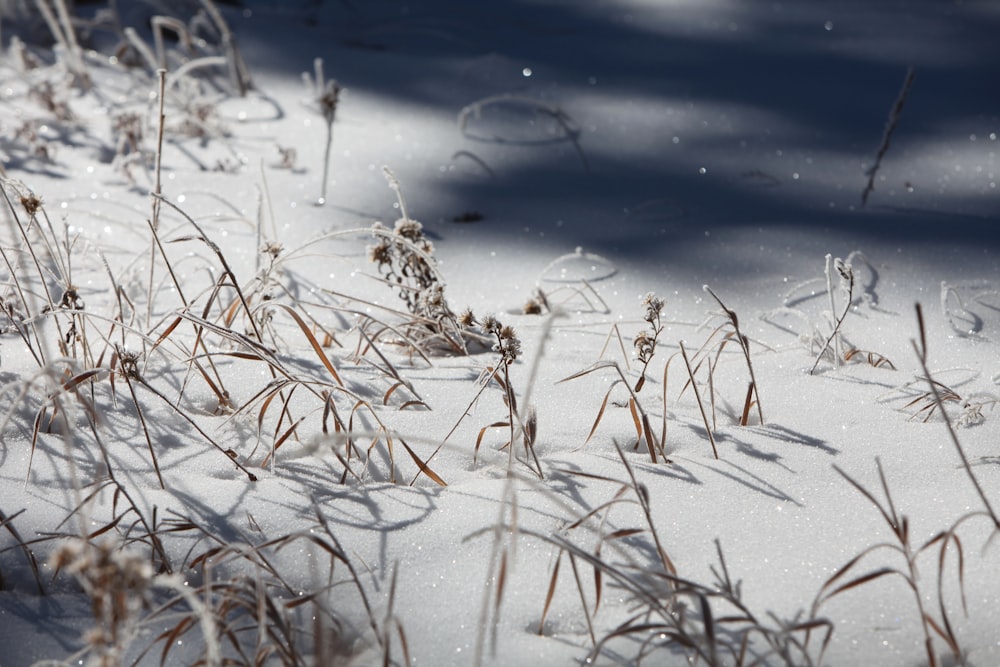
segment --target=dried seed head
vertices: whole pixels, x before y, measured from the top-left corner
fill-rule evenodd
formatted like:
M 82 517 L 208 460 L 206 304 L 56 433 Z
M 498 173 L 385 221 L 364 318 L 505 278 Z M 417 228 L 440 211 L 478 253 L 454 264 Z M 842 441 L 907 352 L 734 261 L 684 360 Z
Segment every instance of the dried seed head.
M 840 258 L 836 258 L 834 264 L 835 268 L 842 279 L 848 282 L 853 282 L 853 270 L 851 265 Z
M 651 324 L 658 320 L 664 305 L 663 299 L 658 298 L 654 293 L 650 292 L 642 298 L 642 304 L 645 310 L 643 319 Z
M 327 81 L 322 93 L 317 100 L 322 115 L 327 123 L 331 124 L 334 122 L 340 94 L 341 88 L 334 79 Z
M 513 361 L 521 355 L 521 345 L 520 340 L 516 337 L 514 337 L 506 340 L 503 350 L 502 350 L 506 359 Z
M 496 317 L 490 314 L 490 315 L 485 315 L 480 324 L 480 328 L 485 332 L 490 333 L 497 333 L 500 329 L 500 324 Z
M 464 328 L 470 328 L 476 324 L 476 319 L 471 309 L 467 308 L 456 318 L 459 325 Z
M 139 352 L 131 351 L 124 347 L 116 347 L 117 349 L 119 368 L 119 372 L 130 379 L 135 380 L 141 380 L 139 368 L 139 364 L 141 356 Z
M 85 303 L 80 297 L 76 287 L 70 284 L 63 294 L 60 303 L 60 308 L 72 310 L 85 310 Z
M 380 266 L 391 263 L 393 259 L 393 252 L 391 247 L 387 241 L 381 240 L 377 245 L 368 247 L 369 261 Z
M 446 303 L 444 298 L 443 287 L 439 284 L 434 284 L 419 293 L 418 298 L 418 302 L 419 312 L 429 317 L 434 318 L 446 310 Z
M 34 217 L 42 206 L 42 199 L 33 193 L 20 197 L 20 202 L 29 216 Z
M 396 221 L 394 230 L 396 234 L 416 243 L 424 240 L 422 228 L 422 224 L 415 220 L 406 218 L 402 218 Z
M 655 350 L 656 338 L 645 330 L 638 333 L 634 338 L 633 343 L 637 357 L 641 362 L 646 363 L 651 359 Z
M 493 345 L 492 350 L 500 354 L 505 361 L 511 362 L 521 355 L 521 344 L 519 339 L 512 328 L 508 326 L 503 326 L 497 334 L 499 337 L 497 342 Z

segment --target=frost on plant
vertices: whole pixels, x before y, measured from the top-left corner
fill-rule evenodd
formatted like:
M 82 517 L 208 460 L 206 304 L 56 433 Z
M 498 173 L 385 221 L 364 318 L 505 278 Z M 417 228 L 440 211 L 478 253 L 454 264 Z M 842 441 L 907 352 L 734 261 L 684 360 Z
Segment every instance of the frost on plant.
M 403 216 L 397 220 L 392 231 L 377 221 L 371 229 L 377 243 L 368 248 L 369 261 L 376 264 L 381 279 L 391 287 L 413 317 L 406 327 L 408 335 L 413 336 L 418 343 L 428 343 L 432 346 L 462 353 L 466 353 L 465 336 L 445 298 L 445 286 L 435 260 L 433 243 L 425 236 L 422 224 L 408 216 L 398 181 L 389 169 L 385 169 L 385 174 L 397 196 Z
M 661 321 L 661 313 L 664 306 L 664 301 L 651 292 L 643 296 L 642 305 L 644 309 L 643 320 L 649 324 L 649 329 L 640 331 L 633 340 L 633 344 L 637 359 L 644 365 L 634 391 L 639 392 L 645 383 L 646 371 L 654 355 L 658 339 L 664 328 Z
M 124 653 L 133 634 L 148 591 L 152 585 L 154 574 L 151 562 L 140 554 L 125 550 L 110 541 L 96 542 L 73 540 L 62 545 L 52 556 L 51 565 L 57 570 L 63 570 L 74 576 L 90 600 L 92 614 L 96 624 L 84 637 L 90 657 L 85 664 L 89 667 L 109 667 L 122 664 L 125 657 Z

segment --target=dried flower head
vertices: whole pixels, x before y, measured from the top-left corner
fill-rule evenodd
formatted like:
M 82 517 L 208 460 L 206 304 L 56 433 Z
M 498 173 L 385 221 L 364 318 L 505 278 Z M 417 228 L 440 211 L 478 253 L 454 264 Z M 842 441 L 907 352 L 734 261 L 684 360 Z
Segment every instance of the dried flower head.
M 491 349 L 495 352 L 500 353 L 503 360 L 508 363 L 513 362 L 521 353 L 521 342 L 511 326 L 501 326 L 499 330 L 494 333 L 497 337 L 497 341 Z
M 550 310 L 549 304 L 545 294 L 540 288 L 536 288 L 534 294 L 526 302 L 522 308 L 523 314 L 530 314 L 532 315 L 541 314 L 546 310 Z
M 485 333 L 494 334 L 498 334 L 500 330 L 500 323 L 494 315 L 490 314 L 484 316 L 480 323 L 480 327 Z
M 854 279 L 853 274 L 853 270 L 851 264 L 845 261 L 840 258 L 836 258 L 834 264 L 836 270 L 843 280 L 847 282 L 853 282 Z
M 20 197 L 20 202 L 30 217 L 34 217 L 41 208 L 43 202 L 41 198 L 33 193 L 28 193 L 28 194 Z
M 471 309 L 467 308 L 457 317 L 457 323 L 464 328 L 470 328 L 476 325 L 476 319 Z
M 645 310 L 643 319 L 651 324 L 659 320 L 664 304 L 663 300 L 659 298 L 653 293 L 649 292 L 642 298 L 642 304 Z
M 395 233 L 402 237 L 415 243 L 423 241 L 424 237 L 422 224 L 418 221 L 407 218 L 402 218 L 396 221 L 394 229 Z
M 642 363 L 648 363 L 652 357 L 655 349 L 656 339 L 650 332 L 643 330 L 636 335 L 633 342 L 637 357 Z
M 119 365 L 119 370 L 121 374 L 132 380 L 142 380 L 139 369 L 140 353 L 135 351 L 131 351 L 124 347 L 120 347 L 116 346 Z
M 519 339 L 515 336 L 504 340 L 500 350 L 500 351 L 507 361 L 511 362 L 518 358 L 521 354 L 521 344 Z
M 368 251 L 369 261 L 377 264 L 381 267 L 387 264 L 391 264 L 393 260 L 393 253 L 392 248 L 387 240 L 381 239 L 378 244 L 368 247 Z
M 336 81 L 331 79 L 326 81 L 321 94 L 317 97 L 317 101 L 321 114 L 326 122 L 331 125 L 334 122 L 339 101 L 339 96 L 342 89 Z
M 85 303 L 79 295 L 77 288 L 71 284 L 63 293 L 59 306 L 61 308 L 69 310 L 85 310 Z
M 261 253 L 268 255 L 273 259 L 276 259 L 284 249 L 282 243 L 271 241 L 267 241 L 261 249 Z

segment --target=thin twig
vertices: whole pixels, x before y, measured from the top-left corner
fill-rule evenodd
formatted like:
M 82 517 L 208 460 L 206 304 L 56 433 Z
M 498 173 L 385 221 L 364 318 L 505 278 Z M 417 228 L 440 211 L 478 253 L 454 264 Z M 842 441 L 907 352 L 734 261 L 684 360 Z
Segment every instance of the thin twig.
M 866 204 L 868 197 L 874 189 L 874 182 L 882 160 L 889 148 L 891 137 L 898 123 L 915 76 L 915 68 L 909 66 L 903 85 L 890 113 L 876 157 L 875 163 L 869 171 L 869 178 L 861 198 L 863 208 Z

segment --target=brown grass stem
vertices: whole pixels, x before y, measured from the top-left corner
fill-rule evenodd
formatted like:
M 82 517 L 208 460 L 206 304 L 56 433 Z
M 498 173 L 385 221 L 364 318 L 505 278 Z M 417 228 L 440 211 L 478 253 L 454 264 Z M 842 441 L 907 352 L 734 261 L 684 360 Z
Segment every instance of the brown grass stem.
M 863 208 L 866 204 L 869 196 L 874 189 L 874 182 L 882 161 L 889 148 L 892 135 L 896 128 L 915 76 L 915 68 L 911 65 L 907 70 L 902 87 L 894 103 L 889 115 L 876 156 L 875 162 L 868 174 L 868 180 L 861 197 Z
M 740 331 L 738 318 L 735 312 L 727 307 L 718 296 L 708 285 L 704 285 L 703 290 L 711 296 L 720 306 L 733 327 L 736 339 L 744 356 L 754 394 L 756 398 L 756 405 L 759 421 L 762 426 L 764 423 L 764 419 L 761 402 L 759 394 L 759 385 L 756 379 L 751 357 L 749 346 L 749 338 Z
M 714 458 L 718 461 L 719 457 L 713 433 L 699 392 L 697 386 L 690 362 L 684 346 L 683 341 L 679 343 L 681 352 L 696 399 L 712 449 Z
M 917 303 L 915 307 L 918 321 L 919 341 L 910 341 L 916 353 L 931 393 L 944 421 L 950 439 L 961 462 L 962 467 L 977 493 L 996 529 L 1000 532 L 1000 521 L 972 468 L 945 408 L 943 397 L 938 383 L 934 381 L 927 364 L 928 351 L 926 331 L 921 304 Z
M 840 327 L 852 307 L 855 282 L 854 273 L 850 266 L 838 258 L 835 263 L 832 263 L 832 255 L 826 254 L 826 265 L 827 287 L 829 295 L 831 308 L 831 316 L 835 318 L 832 330 L 822 346 L 810 370 L 810 375 L 814 374 L 817 367 L 824 354 L 829 349 L 834 357 L 834 366 L 839 365 L 841 357 L 839 343 L 831 347 L 839 333 Z M 847 297 L 842 311 L 838 316 L 836 312 L 832 276 L 834 267 L 847 286 Z

